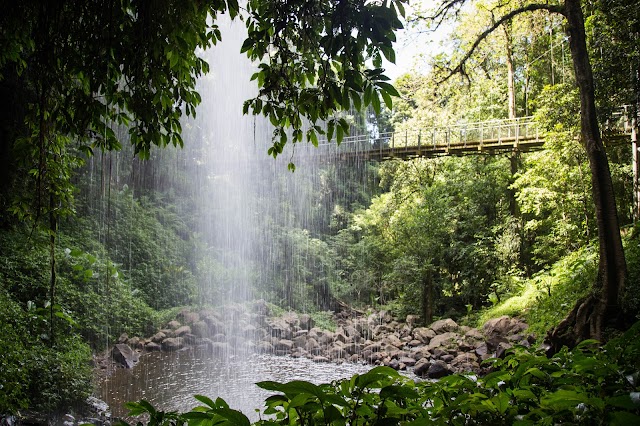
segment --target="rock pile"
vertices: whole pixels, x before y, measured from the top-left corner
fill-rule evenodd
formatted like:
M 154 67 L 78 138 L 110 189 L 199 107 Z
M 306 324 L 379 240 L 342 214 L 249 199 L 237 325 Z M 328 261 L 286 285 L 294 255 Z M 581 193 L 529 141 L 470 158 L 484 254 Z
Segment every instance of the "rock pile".
M 481 371 L 480 362 L 491 357 L 499 357 L 514 344 L 529 346 L 533 341 L 533 337 L 524 333 L 528 326 L 520 320 L 504 316 L 489 321 L 480 329 L 461 326 L 451 319 L 438 320 L 427 327 L 416 326 L 418 317 L 408 316 L 405 321 L 399 321 L 386 312 L 378 312 L 368 315 L 336 314 L 336 330 L 330 331 L 316 327 L 311 317 L 305 314 L 288 313 L 274 318 L 269 317 L 268 305 L 263 301 L 256 301 L 248 311 L 239 306 L 231 306 L 219 311 L 205 310 L 199 312 L 183 311 L 163 329 L 147 339 L 122 335 L 113 351 L 113 358 L 119 360 L 127 345 L 138 351 L 173 351 L 194 347 L 225 353 L 246 350 L 258 352 L 309 358 L 317 362 L 363 362 L 375 365 L 385 365 L 400 370 L 411 369 L 420 377 L 439 378 L 455 372 Z M 135 361 L 119 361 L 129 368 L 138 360 L 132 355 Z

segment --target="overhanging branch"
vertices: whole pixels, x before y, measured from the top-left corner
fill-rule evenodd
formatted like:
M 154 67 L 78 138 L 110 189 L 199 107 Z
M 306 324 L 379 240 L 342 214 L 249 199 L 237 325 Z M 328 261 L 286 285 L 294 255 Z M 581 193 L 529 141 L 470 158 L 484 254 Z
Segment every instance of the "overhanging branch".
M 454 68 L 449 70 L 448 74 L 444 78 L 438 82 L 439 84 L 445 82 L 454 75 L 460 73 L 465 74 L 464 67 L 467 62 L 481 43 L 493 32 L 504 23 L 521 14 L 541 10 L 545 10 L 551 13 L 564 14 L 564 10 L 560 5 L 538 4 L 531 4 L 515 9 L 493 22 L 493 24 L 479 35 L 475 40 L 471 47 L 468 49 L 463 57 Z M 453 0 L 447 2 L 448 5 L 452 5 L 458 2 Z M 440 15 L 442 8 L 439 8 L 436 16 Z

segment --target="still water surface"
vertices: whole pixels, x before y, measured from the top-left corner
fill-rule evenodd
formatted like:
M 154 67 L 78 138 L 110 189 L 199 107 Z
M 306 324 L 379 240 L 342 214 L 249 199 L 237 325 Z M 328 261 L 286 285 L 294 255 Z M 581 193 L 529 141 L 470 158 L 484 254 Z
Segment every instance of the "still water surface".
M 268 380 L 284 382 L 292 380 L 304 380 L 319 384 L 364 373 L 372 366 L 357 364 L 346 364 L 315 363 L 307 359 L 298 359 L 268 355 L 254 355 L 221 357 L 206 351 L 194 351 L 190 350 L 170 353 L 155 352 L 144 355 L 134 369 L 119 369 L 100 387 L 101 398 L 111 406 L 112 415 L 116 417 L 125 417 L 127 411 L 123 406 L 124 402 L 145 399 L 158 408 L 167 411 L 171 410 L 186 411 L 200 404 L 192 395 L 199 394 L 215 399 L 220 396 L 234 409 L 240 410 L 253 421 L 258 420 L 257 409 L 263 408 L 264 400 L 273 393 L 256 387 L 256 382 Z

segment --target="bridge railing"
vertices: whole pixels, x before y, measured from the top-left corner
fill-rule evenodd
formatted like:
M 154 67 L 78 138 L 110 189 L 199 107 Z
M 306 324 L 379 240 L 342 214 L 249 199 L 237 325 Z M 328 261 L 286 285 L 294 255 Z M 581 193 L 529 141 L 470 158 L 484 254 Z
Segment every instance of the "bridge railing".
M 532 117 L 522 117 L 522 118 L 466 123 L 447 126 L 440 126 L 424 129 L 389 132 L 383 132 L 375 136 L 367 135 L 369 134 L 345 137 L 339 147 L 332 143 L 321 142 L 318 148 L 325 153 L 351 153 L 368 152 L 379 150 L 398 152 L 409 149 L 446 150 L 451 148 L 478 147 L 485 145 L 497 146 L 503 143 L 512 146 L 522 140 L 539 139 L 539 129 Z

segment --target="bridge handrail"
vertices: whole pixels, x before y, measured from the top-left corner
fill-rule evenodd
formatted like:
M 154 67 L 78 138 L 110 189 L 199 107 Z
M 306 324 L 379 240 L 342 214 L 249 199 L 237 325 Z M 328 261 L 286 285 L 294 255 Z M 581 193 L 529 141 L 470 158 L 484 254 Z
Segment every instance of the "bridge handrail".
M 484 121 L 466 122 L 417 129 L 383 132 L 373 135 L 368 133 L 345 137 L 339 145 L 334 142 L 329 142 L 325 139 L 319 141 L 318 148 L 314 149 L 315 153 L 339 154 L 344 153 L 353 154 L 379 151 L 380 155 L 384 152 L 392 154 L 410 151 L 420 154 L 421 150 L 431 150 L 468 149 L 472 147 L 482 150 L 487 144 L 494 148 L 504 146 L 517 146 L 521 142 L 532 142 L 539 146 L 543 138 L 539 125 L 532 116 L 511 119 L 493 119 Z M 630 106 L 624 105 L 619 112 L 613 114 L 614 119 L 602 125 L 603 132 L 610 134 L 630 132 L 631 122 L 629 111 Z

